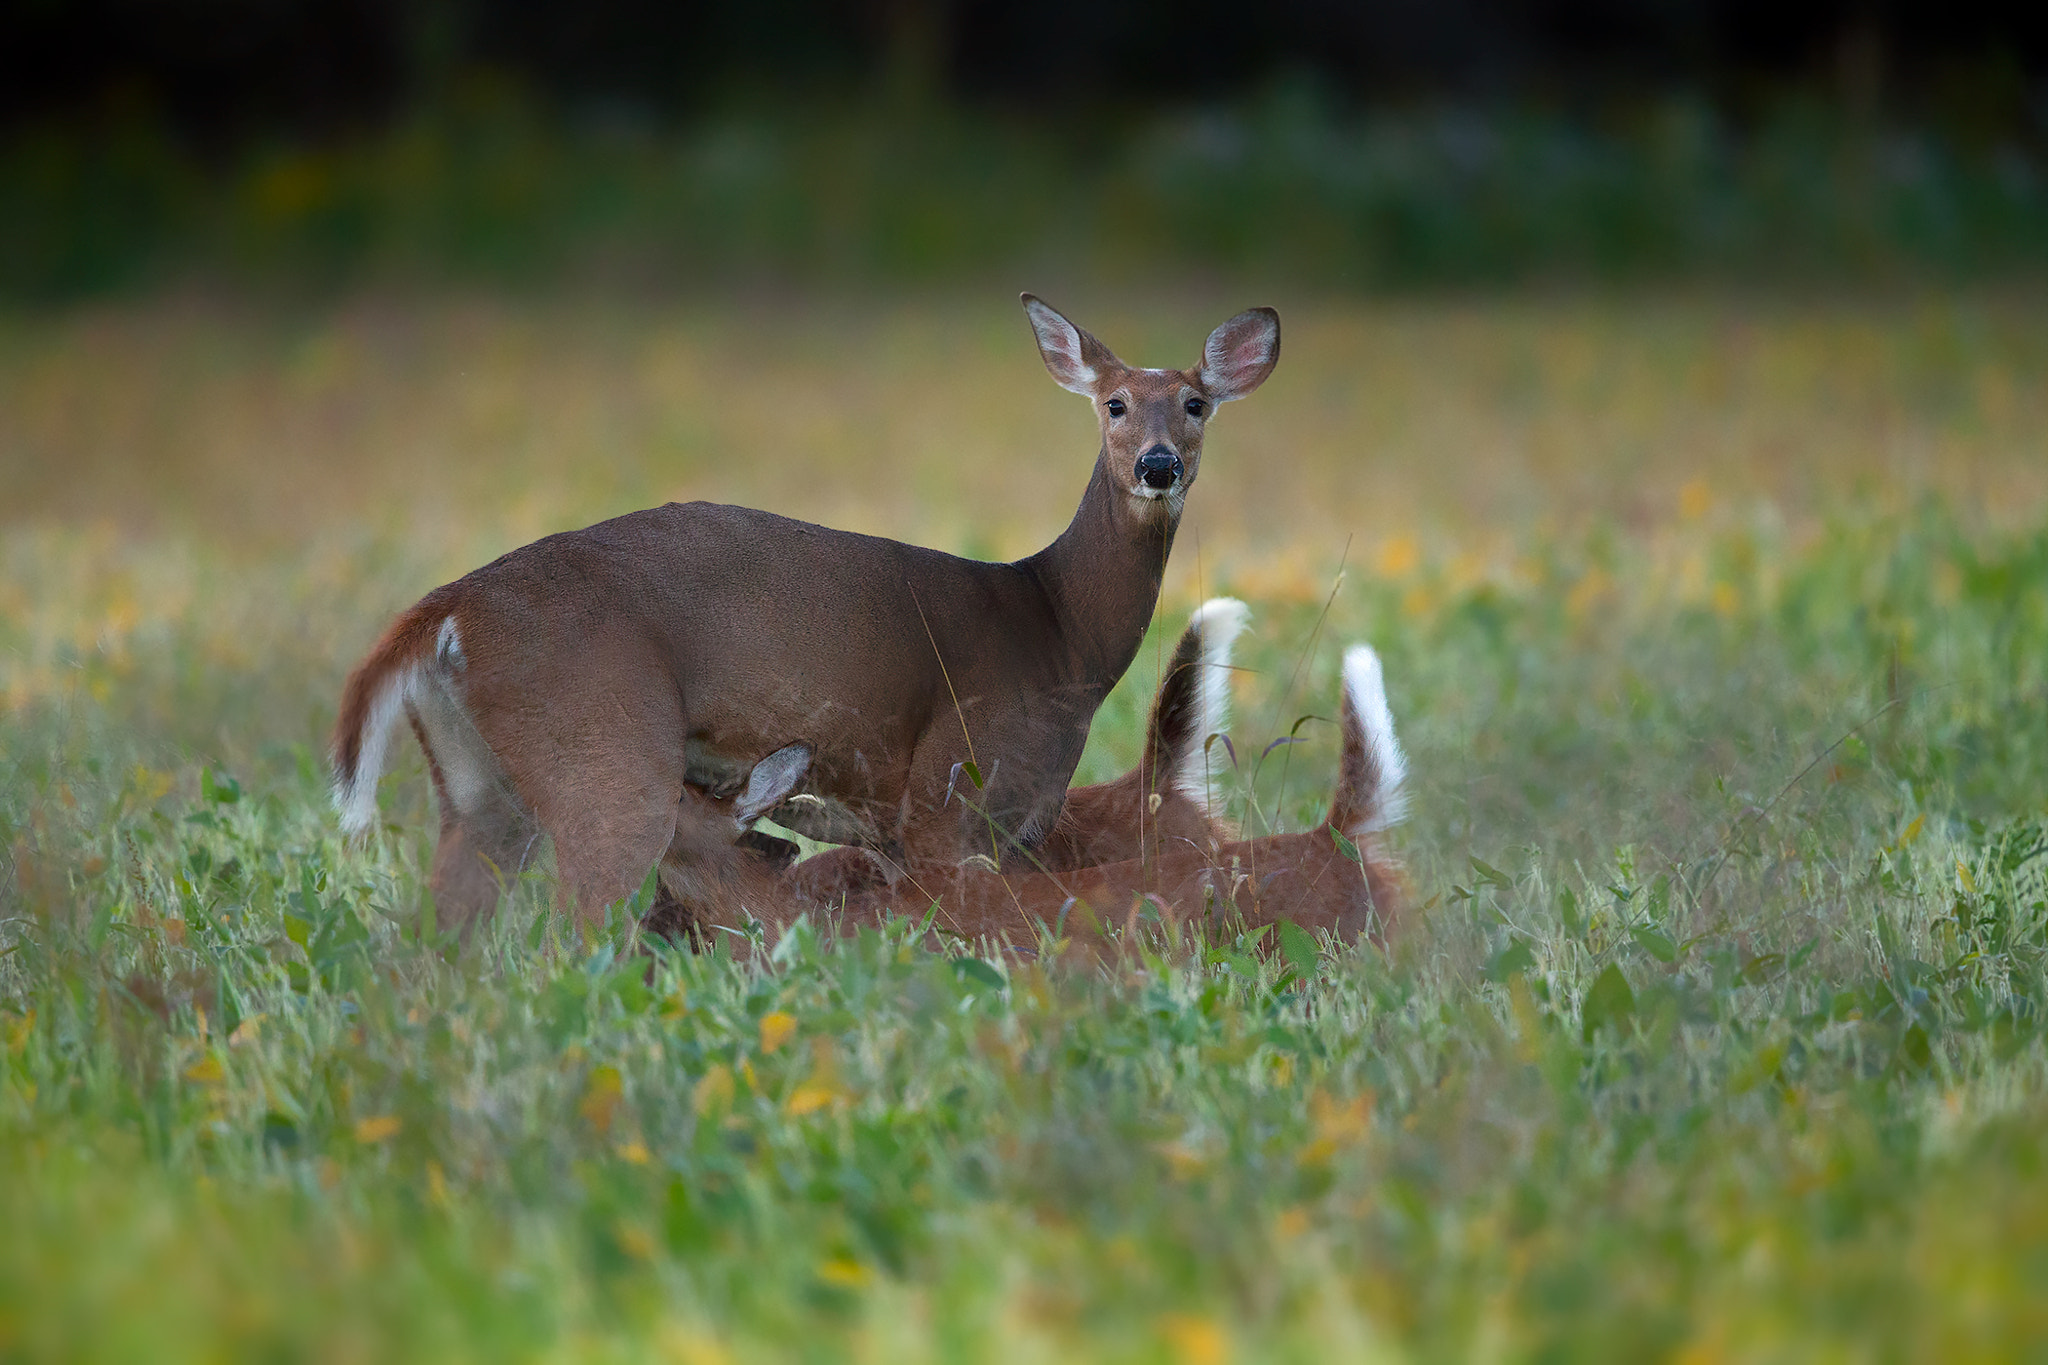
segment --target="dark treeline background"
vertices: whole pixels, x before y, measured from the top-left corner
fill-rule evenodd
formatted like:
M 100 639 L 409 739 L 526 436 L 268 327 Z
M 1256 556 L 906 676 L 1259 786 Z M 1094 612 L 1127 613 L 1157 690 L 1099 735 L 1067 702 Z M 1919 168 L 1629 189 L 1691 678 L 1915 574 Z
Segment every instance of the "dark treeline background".
M 953 100 L 1048 115 L 1082 108 L 1228 99 L 1275 77 L 1311 77 L 1323 88 L 1357 102 L 1543 100 L 1581 109 L 1683 89 L 1737 113 L 1802 87 L 1830 87 L 1846 101 L 1953 124 L 1975 134 L 2038 138 L 2048 117 L 2048 8 L 1971 0 L 1789 4 L 1758 0 L 1307 0 L 1037 0 L 1032 5 L 969 0 L 753 0 L 746 4 L 630 0 L 16 0 L 0 11 L 0 109 L 9 120 L 89 117 L 109 104 L 142 102 L 186 134 L 216 142 L 273 134 L 322 135 L 388 121 L 463 70 L 495 69 L 572 107 L 663 116 L 690 115 L 735 100 L 886 90 L 906 83 Z
M 596 269 L 653 277 L 943 274 L 1027 261 L 1098 271 L 1141 261 L 1382 285 L 1488 282 L 1551 275 L 2037 270 L 2048 249 L 2048 8 L 1931 1 L 1790 5 L 1751 0 L 1313 0 L 988 3 L 984 0 L 760 0 L 745 4 L 607 0 L 11 0 L 0 17 L 0 292 L 61 297 L 188 273 L 344 280 L 384 271 L 537 279 Z

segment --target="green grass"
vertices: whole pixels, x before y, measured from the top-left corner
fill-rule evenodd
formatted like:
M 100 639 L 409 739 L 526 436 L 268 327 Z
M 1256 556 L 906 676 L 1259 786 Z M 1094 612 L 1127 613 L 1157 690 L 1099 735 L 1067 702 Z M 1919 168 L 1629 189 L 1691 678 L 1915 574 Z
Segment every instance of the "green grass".
M 432 821 L 416 758 L 385 784 L 386 828 L 361 847 L 338 839 L 316 754 L 339 675 L 384 615 L 440 576 L 561 515 L 738 477 L 772 506 L 785 464 L 729 476 L 631 432 L 668 428 L 626 401 L 586 428 L 556 410 L 565 393 L 617 384 L 721 325 L 474 319 L 406 315 L 407 358 L 349 388 L 417 451 L 469 449 L 419 411 L 468 384 L 509 385 L 509 407 L 460 420 L 561 438 L 529 464 L 418 468 L 449 500 L 379 519 L 416 475 L 375 441 L 340 471 L 333 391 L 307 381 L 266 321 L 158 311 L 12 326 L 0 351 L 16 447 L 73 455 L 5 530 L 0 622 L 0 1354 L 11 1359 L 1407 1359 L 1996 1359 L 2039 1352 L 2048 1320 L 2048 517 L 2026 471 L 2040 438 L 2010 410 L 2041 391 L 2039 324 L 1966 310 L 1747 315 L 1734 343 L 1763 370 L 1720 365 L 1724 318 L 1658 306 L 1508 306 L 1302 326 L 1274 385 L 1219 424 L 1194 502 L 1210 520 L 1181 547 L 1155 638 L 1099 719 L 1083 776 L 1128 765 L 1163 647 L 1202 592 L 1250 596 L 1236 750 L 1249 758 L 1304 713 L 1331 714 L 1340 646 L 1378 645 L 1415 775 L 1413 820 L 1396 837 L 1418 894 L 1392 951 L 1333 949 L 1311 971 L 1198 952 L 1113 978 L 933 956 L 897 933 L 828 944 L 799 932 L 767 963 L 629 956 L 623 929 L 571 942 L 534 884 L 466 958 L 419 940 L 417 913 Z M 910 440 L 861 478 L 916 483 L 924 501 L 851 498 L 849 518 L 960 545 L 976 504 Z M 842 417 L 754 413 L 755 390 L 715 384 L 687 396 L 696 420 L 746 452 L 805 451 L 814 501 L 862 481 L 780 426 Z M 1333 773 L 1333 731 L 1311 723 L 1238 800 L 1251 828 L 1314 819 Z M 928 398 L 943 422 L 1046 381 L 978 356 L 975 326 L 940 324 L 965 386 Z M 1017 441 L 1061 441 L 1037 513 L 985 533 L 1027 539 L 1059 521 L 1086 455 L 1070 419 L 1028 413 Z M 922 394 L 914 316 L 837 361 L 904 408 Z M 804 318 L 751 334 L 767 387 L 830 361 L 835 326 Z M 1410 354 L 1396 414 L 1364 420 L 1323 374 L 1378 374 Z M 67 501 L 126 473 L 161 514 L 99 523 Z M 1461 430 L 1436 470 L 1356 461 L 1361 429 L 1383 450 Z M 1657 442 L 1655 416 L 1696 402 L 1740 434 Z M 1327 494 L 1243 518 L 1223 504 L 1260 479 Z M 232 504 L 239 441 L 275 457 Z M 1907 454 L 1872 458 L 1867 414 Z M 1360 534 L 1324 616 L 1348 526 Z

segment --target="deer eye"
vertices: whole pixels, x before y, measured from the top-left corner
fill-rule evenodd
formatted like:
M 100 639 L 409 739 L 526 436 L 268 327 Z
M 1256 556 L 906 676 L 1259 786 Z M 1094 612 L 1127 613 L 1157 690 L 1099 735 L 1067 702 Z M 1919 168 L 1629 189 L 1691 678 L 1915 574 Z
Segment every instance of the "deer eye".
M 1198 418 L 1202 417 L 1205 411 L 1205 404 L 1202 399 L 1189 399 L 1185 405 L 1185 410 L 1189 416 Z
M 1105 402 L 1105 407 L 1109 415 L 1113 418 L 1120 418 L 1125 414 L 1126 406 L 1122 400 L 1113 398 Z

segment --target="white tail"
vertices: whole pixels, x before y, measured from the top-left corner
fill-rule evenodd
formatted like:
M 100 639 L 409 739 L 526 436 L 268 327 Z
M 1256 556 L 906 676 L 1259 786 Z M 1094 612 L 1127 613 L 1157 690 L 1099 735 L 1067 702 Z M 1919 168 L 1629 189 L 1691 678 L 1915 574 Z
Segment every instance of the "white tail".
M 1400 822 L 1406 815 L 1406 760 L 1395 733 L 1385 691 L 1381 661 L 1375 650 L 1361 643 L 1346 650 L 1343 662 L 1343 681 L 1346 699 L 1363 732 L 1364 780 L 1355 799 L 1361 816 L 1348 833 L 1377 832 Z
M 1234 643 L 1249 622 L 1250 609 L 1238 599 L 1219 597 L 1203 603 L 1191 617 L 1189 629 L 1201 633 L 1201 651 L 1199 685 L 1194 723 L 1189 732 L 1190 743 L 1182 744 L 1170 757 L 1170 779 L 1173 787 L 1213 818 L 1216 813 L 1214 774 L 1209 736 L 1227 734 L 1232 724 L 1231 667 Z
M 351 681 L 345 697 L 335 748 L 333 798 L 344 832 L 354 836 L 368 830 L 376 818 L 376 790 L 387 754 L 391 733 L 402 714 L 417 711 L 436 682 L 433 673 L 460 672 L 464 661 L 458 624 L 452 615 L 440 620 L 431 656 L 416 648 L 421 631 L 393 629 Z M 465 789 L 480 775 L 462 753 L 443 754 L 442 770 Z M 455 702 L 448 697 L 438 711 Z

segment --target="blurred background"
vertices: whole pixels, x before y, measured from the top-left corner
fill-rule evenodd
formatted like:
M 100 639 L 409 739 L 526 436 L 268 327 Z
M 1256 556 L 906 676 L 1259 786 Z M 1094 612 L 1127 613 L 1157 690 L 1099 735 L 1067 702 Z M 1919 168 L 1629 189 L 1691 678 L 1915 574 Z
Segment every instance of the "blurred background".
M 1152 0 L 771 0 L 750 4 L 472 0 L 17 0 L 0 11 L 0 295 L 56 301 L 167 280 L 224 279 L 298 288 L 426 278 L 522 286 L 609 278 L 632 286 L 1035 280 L 1040 287 L 1224 277 L 1347 291 L 1733 276 L 1797 284 L 2037 272 L 2048 257 L 2048 13 L 1980 0 L 1852 0 L 1790 5 L 1747 0 L 1358 0 L 1277 0 L 1253 6 Z

